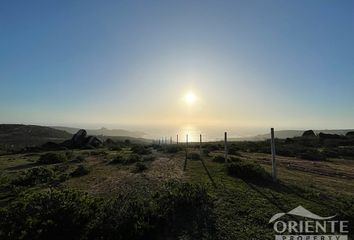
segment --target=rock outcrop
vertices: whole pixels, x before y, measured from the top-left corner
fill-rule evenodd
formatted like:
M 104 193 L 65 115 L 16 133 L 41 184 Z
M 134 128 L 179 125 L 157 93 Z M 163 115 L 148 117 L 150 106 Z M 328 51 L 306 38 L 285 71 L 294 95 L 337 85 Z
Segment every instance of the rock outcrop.
M 306 130 L 308 131 L 304 131 L 304 134 L 303 132 L 302 137 L 315 137 L 316 135 L 313 130 Z

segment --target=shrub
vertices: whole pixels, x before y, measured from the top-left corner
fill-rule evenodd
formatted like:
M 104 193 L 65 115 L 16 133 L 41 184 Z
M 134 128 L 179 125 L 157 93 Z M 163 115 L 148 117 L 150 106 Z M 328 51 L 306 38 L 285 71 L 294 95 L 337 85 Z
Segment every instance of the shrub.
M 57 153 L 47 153 L 45 154 L 40 156 L 40 157 L 37 161 L 37 163 L 44 164 L 52 164 L 61 163 L 67 161 L 67 159 L 66 155 L 61 154 Z
M 224 163 L 225 163 L 225 159 L 224 155 L 219 155 L 221 154 L 214 156 L 213 161 L 213 162 Z
M 75 159 L 74 161 L 80 163 L 80 162 L 84 162 L 86 158 L 84 158 L 86 157 L 82 155 L 78 155 Z
M 0 212 L 0 239 L 79 239 L 83 234 L 86 227 L 90 220 L 94 218 L 97 213 L 99 201 L 85 194 L 68 190 L 62 191 L 52 190 L 50 191 L 27 195 L 20 201 L 13 203 L 5 209 Z
M 164 152 L 169 153 L 176 153 L 182 151 L 184 149 L 183 146 L 177 145 L 169 145 L 164 148 Z
M 245 180 L 256 182 L 268 182 L 272 180 L 271 175 L 267 172 L 266 172 L 264 168 L 257 164 L 253 162 L 245 161 L 241 160 L 237 160 L 227 164 L 227 170 L 229 175 L 238 177 Z
M 115 146 L 108 148 L 112 151 L 120 151 L 123 149 L 119 146 Z
M 37 168 L 32 168 L 28 170 L 24 171 L 21 172 L 19 177 L 18 178 L 13 180 L 12 184 L 19 186 L 33 186 L 37 184 L 46 183 L 51 182 L 54 178 L 54 173 L 52 170 L 42 167 L 35 167 Z
M 141 162 L 137 162 L 135 165 L 135 172 L 141 172 L 147 169 L 148 168 L 145 163 Z
M 74 154 L 73 155 L 73 151 L 68 151 L 64 153 L 66 154 L 65 155 L 67 159 L 71 159 L 72 158 Z
M 163 186 L 159 192 L 147 193 L 143 197 L 138 193 L 130 195 L 129 198 L 122 196 L 118 196 L 107 204 L 99 214 L 95 221 L 91 223 L 86 237 L 89 239 L 186 239 L 213 239 L 214 220 L 212 210 L 213 202 L 205 190 L 202 186 L 178 182 L 169 182 Z
M 239 147 L 238 147 L 234 144 L 232 144 L 228 146 L 228 154 L 233 155 L 235 155 L 239 156 L 240 155 L 238 151 L 240 150 Z
M 160 187 L 161 191 L 147 192 L 130 192 L 126 195 L 121 194 L 105 200 L 100 199 L 81 192 L 66 190 L 62 191 L 54 190 L 27 195 L 5 208 L 0 210 L 0 239 L 133 239 L 181 239 L 183 235 L 185 239 L 215 239 L 214 232 L 215 223 L 212 208 L 214 203 L 203 186 L 178 182 L 170 182 Z
M 151 155 L 149 156 L 147 156 L 143 157 L 143 162 L 152 161 L 153 161 L 157 158 L 155 156 Z
M 120 155 L 118 155 L 112 160 L 111 160 L 109 164 L 123 164 L 125 161 L 124 157 Z
M 90 155 L 95 156 L 107 156 L 108 154 L 106 151 L 102 150 L 95 150 L 97 151 L 92 151 L 91 150 Z
M 129 164 L 134 163 L 141 161 L 141 156 L 137 154 L 131 154 L 127 156 L 125 164 Z
M 88 167 L 82 164 L 81 164 L 79 165 L 78 165 L 76 169 L 70 174 L 73 177 L 78 177 L 82 176 L 87 175 L 90 171 Z
M 148 147 L 141 145 L 134 145 L 131 149 L 132 152 L 137 154 L 144 155 L 150 154 L 152 153 L 150 149 Z
M 297 154 L 297 157 L 300 158 L 308 160 L 312 160 L 316 161 L 316 160 L 320 161 L 322 160 L 326 160 L 326 156 L 322 153 L 320 152 L 316 149 L 303 149 L 303 151 Z
M 196 152 L 192 152 L 188 153 L 188 159 L 195 160 L 200 160 L 201 158 L 200 154 Z
M 141 161 L 141 156 L 137 154 L 131 154 L 129 155 L 124 157 L 121 155 L 117 155 L 114 159 L 110 161 L 110 164 L 130 164 L 135 163 Z

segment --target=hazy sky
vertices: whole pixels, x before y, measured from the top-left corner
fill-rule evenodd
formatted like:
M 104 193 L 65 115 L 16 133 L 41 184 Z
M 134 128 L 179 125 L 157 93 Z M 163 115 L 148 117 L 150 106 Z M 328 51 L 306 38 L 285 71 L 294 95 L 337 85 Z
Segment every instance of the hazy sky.
M 0 123 L 30 123 L 51 125 L 114 126 L 144 126 L 148 125 L 178 127 L 185 125 L 263 129 L 273 126 L 277 128 L 354 128 L 354 1 L 313 0 L 297 1 L 204 1 L 167 1 L 111 1 L 67 0 L 20 1 L 4 0 L 0 5 Z M 184 96 L 191 92 L 196 100 L 191 105 L 185 101 Z

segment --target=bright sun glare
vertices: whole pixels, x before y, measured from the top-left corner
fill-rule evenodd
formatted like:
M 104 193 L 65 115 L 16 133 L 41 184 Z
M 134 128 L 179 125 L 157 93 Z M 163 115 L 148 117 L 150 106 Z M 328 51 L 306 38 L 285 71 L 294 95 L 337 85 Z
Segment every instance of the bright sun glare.
M 186 94 L 184 98 L 184 99 L 186 103 L 191 105 L 192 104 L 196 101 L 196 97 L 194 93 L 192 92 L 190 92 Z

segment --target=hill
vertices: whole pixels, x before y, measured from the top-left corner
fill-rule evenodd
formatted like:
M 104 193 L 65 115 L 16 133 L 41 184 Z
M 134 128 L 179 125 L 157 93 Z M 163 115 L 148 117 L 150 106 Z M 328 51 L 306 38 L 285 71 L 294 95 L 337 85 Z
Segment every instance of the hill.
M 122 137 L 142 138 L 142 137 L 146 135 L 144 132 L 136 131 L 130 131 L 122 129 L 112 129 L 103 128 L 99 129 L 86 129 L 86 130 L 89 135 L 102 136 Z M 67 127 L 57 126 L 53 126 L 52 128 L 65 131 L 69 133 L 74 134 L 80 129 L 78 128 Z
M 65 131 L 56 129 L 49 127 L 40 126 L 34 125 L 12 124 L 0 124 L 0 148 L 5 149 L 17 149 L 27 147 L 35 146 L 43 144 L 49 141 L 54 142 L 61 142 L 67 139 L 72 137 L 72 135 Z
M 281 139 L 291 138 L 301 136 L 305 130 L 280 130 L 273 133 L 275 133 L 275 137 Z M 270 133 L 266 133 L 268 134 L 261 134 L 254 136 L 242 138 L 233 138 L 229 140 L 233 141 L 262 141 L 270 138 Z M 338 129 L 336 130 L 314 130 L 315 134 L 319 134 L 320 132 L 328 134 L 332 134 L 345 135 L 347 132 L 354 131 L 353 129 Z

